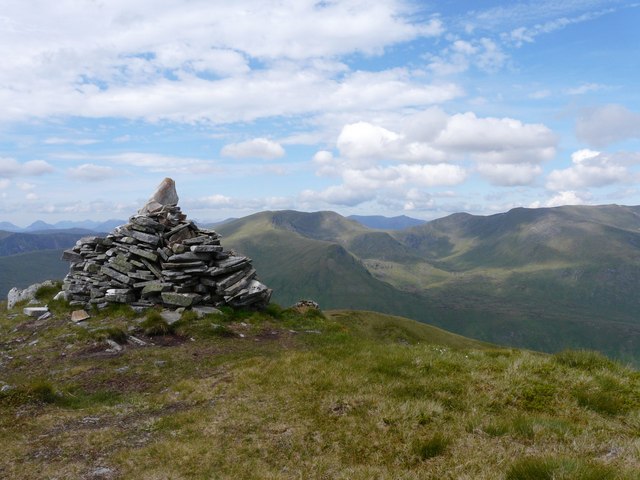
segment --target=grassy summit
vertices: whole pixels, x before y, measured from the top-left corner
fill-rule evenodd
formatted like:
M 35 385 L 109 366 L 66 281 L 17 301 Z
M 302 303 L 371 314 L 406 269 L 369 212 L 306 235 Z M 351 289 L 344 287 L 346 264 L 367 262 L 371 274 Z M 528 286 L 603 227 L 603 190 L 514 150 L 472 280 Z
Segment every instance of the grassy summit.
M 282 478 L 528 479 L 533 478 L 590 479 L 636 479 L 640 466 L 640 373 L 590 351 L 569 351 L 553 355 L 495 347 L 402 318 L 362 311 L 300 312 L 272 306 L 264 313 L 225 311 L 224 315 L 197 318 L 189 313 L 170 327 L 153 311 L 138 319 L 128 308 L 113 309 L 78 325 L 71 324 L 66 305 L 49 301 L 55 317 L 42 322 L 28 318 L 17 310 L 0 312 L 0 381 L 7 385 L 0 394 L 0 478 L 137 478 L 141 479 Z

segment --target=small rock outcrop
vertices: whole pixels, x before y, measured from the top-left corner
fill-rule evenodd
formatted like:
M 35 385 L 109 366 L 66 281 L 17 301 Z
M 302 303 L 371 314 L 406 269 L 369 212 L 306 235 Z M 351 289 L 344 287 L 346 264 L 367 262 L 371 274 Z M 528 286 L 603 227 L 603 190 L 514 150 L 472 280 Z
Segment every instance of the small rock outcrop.
M 169 307 L 222 306 L 262 308 L 268 304 L 272 291 L 256 279 L 256 273 L 249 258 L 224 250 L 215 231 L 200 228 L 183 214 L 177 204 L 178 198 L 173 179 L 166 178 L 146 204 L 127 224 L 118 227 L 105 237 L 92 236 L 80 239 L 73 248 L 65 251 L 62 258 L 72 263 L 62 285 L 70 304 L 87 306 L 94 304 L 100 307 L 113 303 L 124 303 L 140 307 L 149 307 L 160 304 Z
M 52 287 L 57 284 L 53 281 L 48 280 L 42 283 L 34 284 L 24 289 L 20 289 L 14 286 L 8 293 L 7 298 L 7 308 L 12 309 L 18 302 L 28 300 L 33 300 L 38 290 L 43 287 Z

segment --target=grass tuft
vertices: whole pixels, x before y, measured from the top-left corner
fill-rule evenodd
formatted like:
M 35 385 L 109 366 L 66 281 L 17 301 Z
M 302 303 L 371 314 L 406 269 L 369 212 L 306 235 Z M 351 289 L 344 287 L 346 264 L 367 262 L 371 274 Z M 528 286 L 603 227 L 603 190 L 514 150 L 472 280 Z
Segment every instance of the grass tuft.
M 212 335 L 219 337 L 228 338 L 235 337 L 236 333 L 232 329 L 225 325 L 219 324 L 211 324 L 212 331 Z
M 452 442 L 448 437 L 439 432 L 438 432 L 428 438 L 417 439 L 413 442 L 412 451 L 420 460 L 427 460 L 444 454 L 447 448 Z
M 197 313 L 192 310 L 185 310 L 182 314 L 179 321 L 184 324 L 186 324 L 192 322 L 196 322 L 199 318 Z
M 605 480 L 623 478 L 625 477 L 620 477 L 617 470 L 609 466 L 582 460 L 558 457 L 528 457 L 516 461 L 510 468 L 506 475 L 505 480 Z
M 35 294 L 35 298 L 39 300 L 44 303 L 46 303 L 52 299 L 56 294 L 62 290 L 62 283 L 57 281 L 54 285 L 50 286 L 43 286 L 38 289 Z
M 121 345 L 127 344 L 128 337 L 127 333 L 121 328 L 115 327 L 108 327 L 106 328 L 101 328 L 91 332 L 91 336 L 97 340 L 104 340 L 108 339 L 112 340 Z
M 97 311 L 96 314 L 99 318 L 111 318 L 134 319 L 139 315 L 129 305 L 125 304 L 115 303 L 111 303 L 105 308 Z
M 13 388 L 4 392 L 0 393 L 0 402 L 6 403 L 10 405 L 16 406 L 28 404 L 55 404 L 60 402 L 63 398 L 60 394 L 56 392 L 54 388 L 50 382 L 43 380 L 35 380 L 27 384 Z
M 275 303 L 270 303 L 263 312 L 275 319 L 281 319 L 283 316 L 284 309 L 279 305 Z
M 610 369 L 616 364 L 599 352 L 588 350 L 564 350 L 564 351 L 557 353 L 553 356 L 557 363 L 570 367 L 588 371 L 592 371 L 605 368 Z
M 169 325 L 162 317 L 158 311 L 154 310 L 149 310 L 144 321 L 139 325 L 144 329 L 144 333 L 149 336 L 157 336 L 170 335 L 174 333 L 175 329 L 174 325 Z
M 611 379 L 600 379 L 599 385 L 591 386 L 582 385 L 575 388 L 573 394 L 579 405 L 599 413 L 607 415 L 621 415 L 626 413 L 630 410 L 639 406 L 637 401 L 634 402 L 633 397 L 629 391 Z
M 557 386 L 547 382 L 542 382 L 531 379 L 525 384 L 517 385 L 513 397 L 517 405 L 527 410 L 538 411 L 547 411 L 553 408 L 553 403 L 557 390 Z

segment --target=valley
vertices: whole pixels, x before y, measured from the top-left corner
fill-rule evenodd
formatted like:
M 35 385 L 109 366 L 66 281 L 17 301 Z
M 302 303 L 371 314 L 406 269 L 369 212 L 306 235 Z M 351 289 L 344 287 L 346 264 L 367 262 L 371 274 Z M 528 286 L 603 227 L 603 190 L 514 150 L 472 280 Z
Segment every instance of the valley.
M 552 209 L 516 209 L 506 213 L 485 217 L 457 214 L 401 231 L 372 230 L 332 212 L 264 212 L 219 226 L 225 243 L 252 257 L 266 282 L 274 287 L 274 300 L 288 304 L 302 297 L 314 298 L 327 308 L 362 308 L 403 315 L 487 341 L 547 351 L 556 351 L 566 347 L 595 349 L 636 364 L 640 358 L 640 322 L 636 313 L 640 308 L 640 298 L 635 293 L 640 282 L 640 219 L 638 207 L 601 206 L 597 207 L 560 207 Z

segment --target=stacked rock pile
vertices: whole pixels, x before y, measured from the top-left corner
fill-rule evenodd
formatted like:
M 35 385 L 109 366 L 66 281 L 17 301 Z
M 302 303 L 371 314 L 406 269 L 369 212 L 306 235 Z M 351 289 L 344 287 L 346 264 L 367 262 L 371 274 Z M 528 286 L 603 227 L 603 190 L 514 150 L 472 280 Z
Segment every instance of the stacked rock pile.
M 166 178 L 146 205 L 124 225 L 117 228 L 105 237 L 92 236 L 80 239 L 72 249 L 65 251 L 62 258 L 72 263 L 62 288 L 71 304 L 87 306 L 94 304 L 100 308 L 112 303 L 124 303 L 139 307 L 149 307 L 159 304 L 172 307 L 223 306 L 262 308 L 268 304 L 272 291 L 258 281 L 250 259 L 224 250 L 215 231 L 199 228 L 183 214 L 177 205 L 178 199 L 173 180 Z

